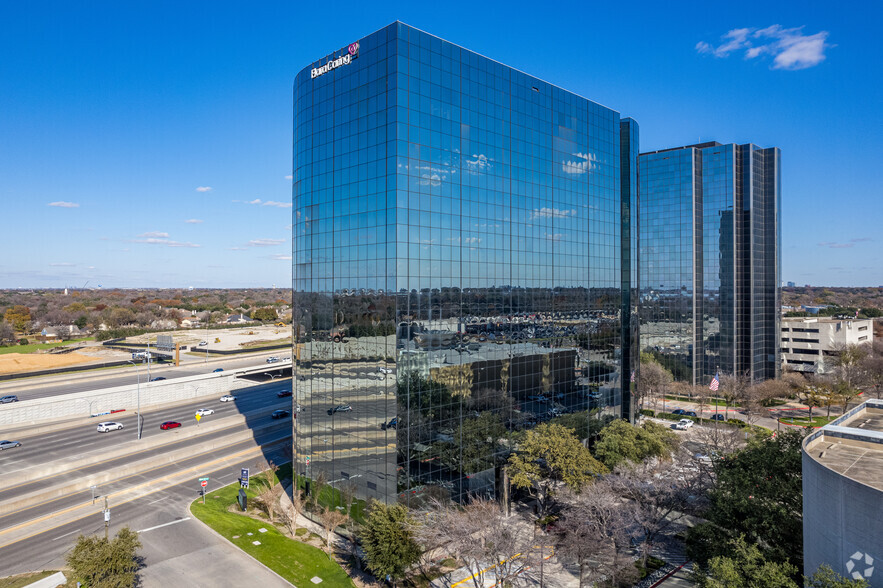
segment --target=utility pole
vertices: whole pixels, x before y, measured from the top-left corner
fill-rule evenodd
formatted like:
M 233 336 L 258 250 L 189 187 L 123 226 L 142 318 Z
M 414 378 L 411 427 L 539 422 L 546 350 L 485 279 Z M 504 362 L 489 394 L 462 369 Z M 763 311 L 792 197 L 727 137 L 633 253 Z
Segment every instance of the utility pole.
M 105 506 L 104 512 L 105 530 L 105 540 L 108 541 L 108 532 L 110 517 L 110 511 L 108 507 L 108 500 L 106 495 L 104 500 Z

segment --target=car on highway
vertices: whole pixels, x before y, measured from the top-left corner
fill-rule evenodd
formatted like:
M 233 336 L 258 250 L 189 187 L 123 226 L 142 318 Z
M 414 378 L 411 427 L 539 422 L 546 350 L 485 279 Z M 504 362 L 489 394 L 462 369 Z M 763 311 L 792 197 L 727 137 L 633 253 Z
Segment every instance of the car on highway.
M 159 376 L 151 379 L 149 380 L 152 382 L 161 381 L 166 380 L 166 377 Z
M 165 421 L 167 422 L 163 422 L 160 426 L 161 430 L 167 430 L 177 428 L 182 426 L 180 422 L 174 421 Z
M 198 346 L 207 346 L 208 344 L 208 342 L 204 340 L 198 343 Z
M 271 356 L 266 359 L 266 363 L 275 363 L 280 361 L 278 357 L 275 356 Z
M 108 432 L 116 430 L 121 430 L 124 428 L 122 423 L 114 422 L 103 422 L 98 424 L 97 428 L 97 432 L 102 433 Z
M 288 397 L 292 396 L 292 391 L 290 390 L 282 390 L 278 392 L 277 393 L 277 397 Z
M 381 423 L 381 430 L 393 429 L 397 429 L 397 426 L 398 422 L 397 417 L 393 417 L 388 423 Z
M 221 397 L 220 400 L 222 402 L 226 402 L 235 401 L 236 397 L 228 394 Z
M 9 395 L 1 397 L 0 398 L 0 404 L 10 403 L 19 401 L 16 395 Z
M 328 414 L 331 415 L 338 412 L 348 412 L 354 409 L 348 404 L 342 404 L 334 407 L 328 410 Z
M 290 416 L 291 415 L 290 411 L 286 410 L 276 410 L 271 414 L 271 418 L 276 419 L 286 418 Z
M 384 367 L 381 367 L 378 369 L 379 373 L 386 374 L 391 374 L 393 373 L 393 369 Z
M 225 371 L 222 369 L 224 368 L 217 368 L 213 370 L 212 373 L 217 373 Z
M 674 424 L 673 428 L 680 430 L 686 430 L 690 428 L 694 425 L 693 421 L 689 419 L 682 419 Z
M 22 446 L 20 442 L 14 441 L 2 440 L 4 441 L 0 441 L 0 450 L 9 449 Z
M 212 409 L 204 408 L 200 408 L 198 409 L 197 409 L 195 414 L 199 416 L 205 416 L 214 414 L 214 410 Z
M 710 416 L 710 420 L 717 421 L 725 421 L 725 417 L 723 414 L 717 413 Z

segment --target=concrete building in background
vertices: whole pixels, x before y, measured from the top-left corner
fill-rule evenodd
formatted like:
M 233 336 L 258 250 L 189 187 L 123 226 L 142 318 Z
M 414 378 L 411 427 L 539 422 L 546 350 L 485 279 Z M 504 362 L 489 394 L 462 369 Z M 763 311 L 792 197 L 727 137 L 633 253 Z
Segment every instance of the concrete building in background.
M 781 319 L 781 348 L 783 365 L 795 371 L 818 373 L 824 373 L 833 369 L 833 357 L 848 345 L 871 345 L 874 339 L 872 319 L 848 319 L 791 317 Z
M 883 588 L 883 472 L 883 401 L 869 400 L 804 439 L 802 455 L 804 574 L 809 576 L 823 564 L 831 566 L 834 571 L 849 578 L 867 580 L 872 588 Z
M 746 373 L 756 380 L 775 378 L 779 372 L 780 240 L 781 178 L 779 149 L 711 142 L 645 153 L 639 156 L 639 305 L 641 349 L 652 354 L 681 381 L 707 385 L 716 374 Z
M 511 451 L 514 433 L 569 412 L 596 419 L 633 416 L 629 391 L 637 345 L 632 287 L 637 270 L 636 244 L 638 126 L 618 112 L 397 21 L 312 63 L 297 75 L 294 88 L 293 315 L 296 334 L 295 401 L 303 407 L 294 426 L 296 472 L 315 480 L 320 475 L 336 487 L 352 486 L 358 496 L 412 503 L 430 496 L 462 500 L 468 493 L 497 496 L 506 488 L 501 467 Z

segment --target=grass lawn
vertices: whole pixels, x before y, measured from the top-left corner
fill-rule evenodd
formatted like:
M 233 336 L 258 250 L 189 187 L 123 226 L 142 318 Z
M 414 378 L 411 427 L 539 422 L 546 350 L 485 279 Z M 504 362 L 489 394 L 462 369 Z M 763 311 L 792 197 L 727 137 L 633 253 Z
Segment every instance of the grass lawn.
M 232 512 L 226 511 L 229 506 L 236 503 L 239 487 L 238 482 L 207 494 L 205 506 L 199 498 L 190 505 L 191 513 L 235 545 L 296 586 L 304 587 L 313 585 L 310 578 L 317 577 L 322 578 L 324 586 L 355 587 L 350 578 L 339 565 L 320 549 L 286 537 L 270 523 Z M 247 490 L 250 502 L 255 494 L 252 487 Z M 253 541 L 260 541 L 260 545 L 253 545 Z M 260 532 L 259 528 L 265 528 L 266 532 Z
M 839 417 L 839 415 L 830 417 L 824 416 L 813 416 L 811 420 L 806 416 L 783 417 L 778 420 L 784 424 L 791 424 L 801 426 L 821 427 L 829 423 Z
M 244 344 L 239 347 L 243 348 L 256 348 L 280 345 L 285 344 L 291 344 L 292 338 L 290 337 L 273 340 L 269 340 L 257 341 Z
M 0 588 L 23 588 L 39 580 L 50 576 L 56 573 L 56 571 L 43 571 L 39 572 L 28 573 L 4 578 L 0 578 Z
M 13 345 L 5 347 L 0 347 L 0 354 L 15 353 L 20 353 L 24 354 L 31 353 L 35 351 L 55 348 L 94 339 L 95 338 L 90 337 L 71 340 L 67 340 L 60 343 L 38 343 L 26 345 Z

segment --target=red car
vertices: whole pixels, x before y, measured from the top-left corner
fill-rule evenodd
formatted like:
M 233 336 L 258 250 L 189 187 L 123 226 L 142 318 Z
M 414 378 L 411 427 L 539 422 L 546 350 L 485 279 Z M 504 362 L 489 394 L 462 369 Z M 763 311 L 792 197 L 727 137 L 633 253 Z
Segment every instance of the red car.
M 181 427 L 181 423 L 180 422 L 172 421 L 167 421 L 162 423 L 160 427 L 162 430 L 166 430 Z

